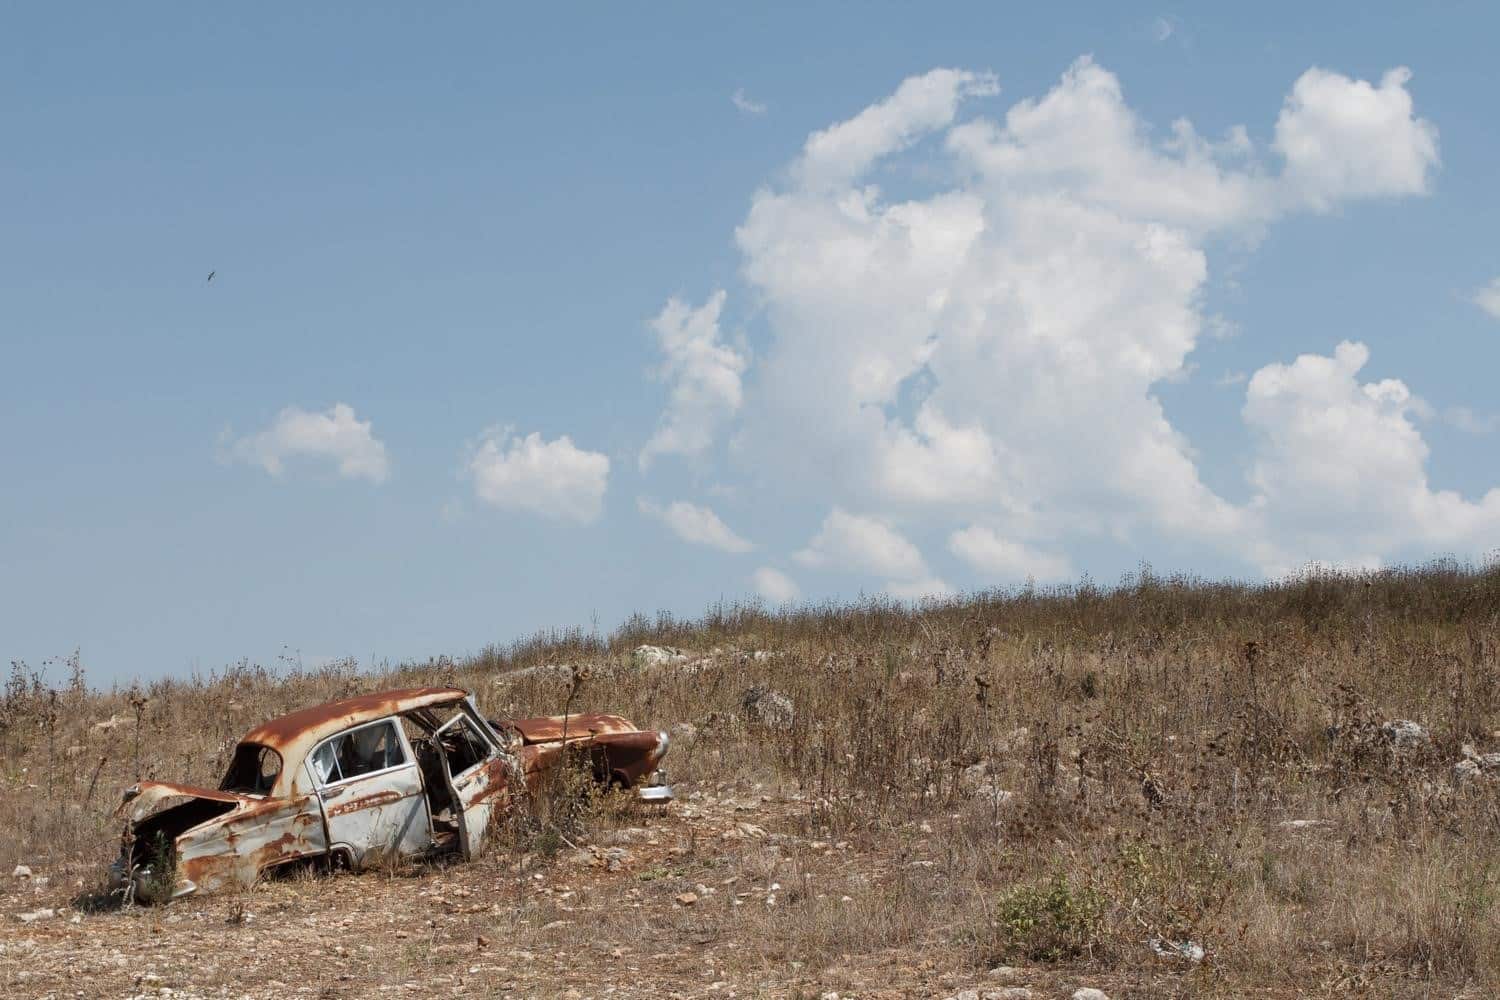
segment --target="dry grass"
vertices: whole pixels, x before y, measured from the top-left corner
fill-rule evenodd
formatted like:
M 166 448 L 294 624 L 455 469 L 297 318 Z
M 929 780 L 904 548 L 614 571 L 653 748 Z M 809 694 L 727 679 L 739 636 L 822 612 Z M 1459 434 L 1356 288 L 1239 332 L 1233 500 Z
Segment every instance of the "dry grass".
M 0 865 L 107 862 L 118 832 L 107 814 L 122 786 L 143 775 L 215 784 L 238 734 L 266 716 L 357 691 L 424 682 L 474 688 L 484 708 L 509 715 L 560 711 L 569 684 L 537 665 L 563 662 L 588 668 L 575 708 L 616 710 L 648 725 L 693 724 L 697 735 L 677 739 L 669 763 L 685 808 L 754 790 L 786 803 L 767 839 L 693 841 L 665 867 L 633 874 L 642 897 L 663 902 L 694 885 L 722 886 L 692 909 L 690 927 L 740 944 L 734 960 L 752 968 L 824 967 L 845 957 L 942 950 L 980 971 L 992 964 L 1056 965 L 1103 975 L 1143 968 L 1168 971 L 1196 991 L 1229 995 L 1251 988 L 1446 995 L 1500 989 L 1500 773 L 1456 786 L 1451 770 L 1466 744 L 1482 753 L 1500 749 L 1500 569 L 1438 564 L 1411 570 L 1250 586 L 1139 575 L 1118 587 L 992 593 L 913 609 L 883 602 L 772 613 L 753 607 L 720 607 L 698 622 L 631 620 L 606 642 L 570 634 L 372 675 L 344 663 L 317 670 L 241 665 L 215 675 L 108 692 L 88 689 L 77 661 L 14 669 L 0 711 Z M 742 703 L 753 684 L 785 694 L 796 708 L 789 726 L 760 724 Z M 645 642 L 693 651 L 692 665 L 639 667 L 630 651 Z M 1431 738 L 1407 749 L 1393 745 L 1380 726 L 1396 718 L 1420 721 Z M 1208 957 L 1196 965 L 1152 954 L 1150 938 L 1202 944 Z M 594 810 L 595 838 L 634 819 Z M 504 852 L 536 847 L 512 836 Z

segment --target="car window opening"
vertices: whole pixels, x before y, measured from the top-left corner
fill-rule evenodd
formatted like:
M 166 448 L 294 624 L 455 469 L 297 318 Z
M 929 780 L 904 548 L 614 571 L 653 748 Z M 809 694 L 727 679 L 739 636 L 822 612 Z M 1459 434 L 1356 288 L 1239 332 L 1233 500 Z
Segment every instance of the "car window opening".
M 408 761 L 393 721 L 387 720 L 373 725 L 363 726 L 340 735 L 326 742 L 317 749 L 310 759 L 316 779 L 324 785 L 374 773 L 403 765 Z
M 220 785 L 220 790 L 259 795 L 265 795 L 270 793 L 282 769 L 282 759 L 277 751 L 269 747 L 253 743 L 242 743 L 237 746 L 229 767 Z

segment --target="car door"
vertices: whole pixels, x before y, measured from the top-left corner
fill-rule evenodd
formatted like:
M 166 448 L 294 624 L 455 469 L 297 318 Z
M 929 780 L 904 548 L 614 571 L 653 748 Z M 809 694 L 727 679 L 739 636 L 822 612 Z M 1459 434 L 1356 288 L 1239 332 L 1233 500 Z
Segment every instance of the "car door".
M 330 849 L 347 851 L 355 867 L 364 867 L 382 859 L 424 853 L 432 843 L 430 818 L 418 766 L 397 720 L 389 718 L 351 728 L 321 743 L 307 759 L 318 788 Z
M 441 758 L 450 793 L 461 814 L 459 826 L 460 845 L 464 858 L 472 860 L 482 851 L 496 807 L 508 802 L 510 767 L 492 733 L 469 703 L 465 702 L 458 713 L 435 732 L 433 742 Z

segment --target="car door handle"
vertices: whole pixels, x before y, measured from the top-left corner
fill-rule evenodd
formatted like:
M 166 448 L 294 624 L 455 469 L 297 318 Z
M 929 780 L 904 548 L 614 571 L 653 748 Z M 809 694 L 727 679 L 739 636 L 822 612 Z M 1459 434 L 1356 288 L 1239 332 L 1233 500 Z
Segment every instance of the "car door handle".
M 321 796 L 323 801 L 327 801 L 342 795 L 346 790 L 346 786 L 322 789 Z

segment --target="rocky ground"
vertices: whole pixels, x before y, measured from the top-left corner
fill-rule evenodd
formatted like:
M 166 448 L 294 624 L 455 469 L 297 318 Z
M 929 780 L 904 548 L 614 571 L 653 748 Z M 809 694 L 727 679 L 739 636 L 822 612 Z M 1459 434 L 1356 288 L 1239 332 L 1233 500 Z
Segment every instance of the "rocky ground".
M 980 596 L 921 609 L 876 604 L 781 613 L 733 609 L 701 624 L 633 621 L 607 642 L 573 637 L 368 672 L 349 662 L 278 672 L 246 664 L 220 675 L 107 691 L 88 687 L 77 659 L 65 661 L 67 684 L 16 663 L 0 695 L 0 997 L 348 997 L 385 996 L 989 998 L 1260 997 L 1486 997 L 1500 995 L 1500 570 L 1430 569 L 1252 587 L 1144 579 L 1118 589 Z M 239 733 L 273 715 L 363 691 L 434 684 L 465 687 L 499 717 L 607 710 L 672 734 L 668 766 L 679 800 L 664 809 L 621 797 L 542 796 L 475 862 L 267 881 L 250 891 L 125 911 L 96 904 L 119 828 L 110 813 L 120 791 L 143 776 L 216 785 Z
M 393 995 L 585 997 L 958 997 L 1073 997 L 1079 989 L 1103 988 L 1111 998 L 1195 993 L 1194 975 L 1164 968 L 1139 977 L 1093 976 L 1031 968 L 976 969 L 938 933 L 902 948 L 845 954 L 839 962 L 814 968 L 783 946 L 774 930 L 782 914 L 845 909 L 851 932 L 869 916 L 869 898 L 892 878 L 941 877 L 941 859 L 923 857 L 919 831 L 901 859 L 845 842 L 808 841 L 794 833 L 806 803 L 758 786 L 691 792 L 668 808 L 632 807 L 589 843 L 565 847 L 551 859 L 496 850 L 474 864 L 454 863 L 356 875 L 304 876 L 262 883 L 250 892 L 183 900 L 164 908 L 92 909 L 84 890 L 98 882 L 98 870 L 64 869 L 9 876 L 0 899 L 0 993 L 7 997 L 343 997 Z

